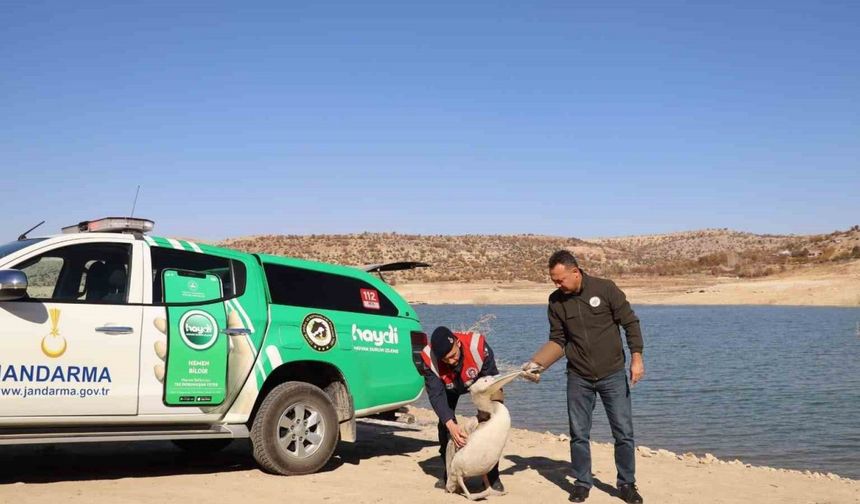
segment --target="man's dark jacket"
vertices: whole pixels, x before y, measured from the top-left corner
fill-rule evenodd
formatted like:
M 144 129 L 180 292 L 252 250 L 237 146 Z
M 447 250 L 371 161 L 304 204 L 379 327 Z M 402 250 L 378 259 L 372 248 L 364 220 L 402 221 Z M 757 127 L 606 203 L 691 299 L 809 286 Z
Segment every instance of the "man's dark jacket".
M 624 326 L 628 347 L 631 353 L 643 353 L 643 342 L 639 321 L 622 291 L 610 280 L 587 275 L 582 271 L 582 283 L 579 293 L 565 294 L 559 288 L 549 296 L 548 315 L 550 327 L 550 340 L 564 348 L 569 369 L 586 379 L 598 380 L 624 368 L 625 359 L 618 325 Z

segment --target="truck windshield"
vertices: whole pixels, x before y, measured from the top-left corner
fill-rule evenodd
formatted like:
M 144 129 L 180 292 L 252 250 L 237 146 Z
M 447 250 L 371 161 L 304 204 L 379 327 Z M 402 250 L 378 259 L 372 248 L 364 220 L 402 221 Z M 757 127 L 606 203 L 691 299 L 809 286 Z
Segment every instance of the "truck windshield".
M 33 244 L 44 240 L 46 238 L 31 238 L 7 243 L 0 246 L 0 258 L 4 257 L 28 246 Z

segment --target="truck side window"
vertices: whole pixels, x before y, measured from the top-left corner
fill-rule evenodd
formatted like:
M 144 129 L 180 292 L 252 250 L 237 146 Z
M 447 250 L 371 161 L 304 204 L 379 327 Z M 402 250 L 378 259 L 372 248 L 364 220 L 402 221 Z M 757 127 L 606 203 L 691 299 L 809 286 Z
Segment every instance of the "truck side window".
M 28 298 L 33 300 L 48 301 L 118 304 L 124 304 L 128 301 L 129 270 L 131 254 L 131 246 L 126 244 L 101 243 L 73 245 L 55 249 L 25 261 L 14 267 L 28 274 Z
M 225 299 L 240 296 L 244 294 L 246 283 L 246 268 L 242 262 L 225 258 L 202 253 L 190 252 L 160 247 L 151 247 L 153 294 L 153 303 L 163 303 L 163 294 L 162 273 L 164 269 L 177 269 L 207 274 L 216 274 L 221 280 Z
M 277 304 L 390 316 L 398 316 L 398 311 L 393 302 L 380 292 L 377 292 L 379 299 L 379 309 L 371 309 L 364 306 L 361 295 L 361 289 L 378 290 L 369 283 L 356 278 L 300 268 L 271 264 L 264 264 L 267 280 L 273 303 Z

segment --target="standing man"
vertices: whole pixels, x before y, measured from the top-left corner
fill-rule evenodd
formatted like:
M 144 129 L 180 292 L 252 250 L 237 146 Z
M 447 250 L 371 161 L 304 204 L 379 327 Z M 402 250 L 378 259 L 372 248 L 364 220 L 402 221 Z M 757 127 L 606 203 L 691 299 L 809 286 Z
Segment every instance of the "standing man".
M 438 327 L 432 334 L 430 344 L 425 347 L 421 354 L 424 366 L 425 387 L 432 407 L 439 419 L 438 430 L 440 453 L 445 471 L 438 487 L 444 488 L 447 480 L 446 454 L 449 437 L 459 449 L 466 444 L 468 435 L 457 423 L 454 411 L 458 402 L 460 395 L 465 394 L 477 378 L 499 374 L 492 349 L 486 343 L 483 335 L 470 332 L 453 332 L 446 327 Z M 504 487 L 499 480 L 498 462 L 487 475 L 491 486 L 495 491 L 504 492 Z M 478 411 L 478 421 L 482 422 L 489 419 L 489 413 Z M 502 401 L 501 395 L 490 399 Z
M 596 395 L 601 396 L 615 442 L 615 462 L 617 470 L 617 487 L 621 497 L 626 503 L 637 504 L 644 502 L 635 485 L 635 452 L 630 387 L 644 377 L 643 342 L 639 322 L 624 294 L 612 281 L 588 275 L 581 270 L 573 254 L 565 249 L 553 253 L 548 262 L 550 276 L 557 289 L 549 296 L 548 313 L 550 329 L 549 340 L 523 367 L 538 382 L 539 373 L 563 356 L 567 357 L 567 401 L 571 439 L 570 443 L 573 474 L 576 480 L 570 498 L 571 502 L 584 502 L 593 484 L 590 449 L 590 434 Z M 618 325 L 623 326 L 631 356 L 629 386 L 625 370 L 625 358 Z

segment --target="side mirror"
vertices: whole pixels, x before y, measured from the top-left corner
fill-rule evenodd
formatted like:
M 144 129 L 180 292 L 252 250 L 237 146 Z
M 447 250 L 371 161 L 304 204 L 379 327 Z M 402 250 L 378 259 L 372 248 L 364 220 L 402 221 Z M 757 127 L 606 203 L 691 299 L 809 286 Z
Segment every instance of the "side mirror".
M 27 274 L 19 270 L 10 269 L 8 270 L 0 270 L 0 301 L 11 301 L 23 298 L 27 295 L 28 281 Z

